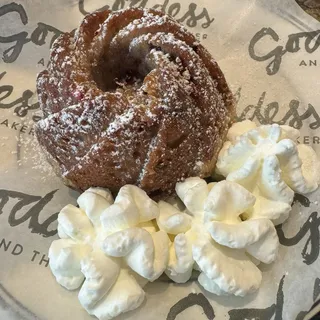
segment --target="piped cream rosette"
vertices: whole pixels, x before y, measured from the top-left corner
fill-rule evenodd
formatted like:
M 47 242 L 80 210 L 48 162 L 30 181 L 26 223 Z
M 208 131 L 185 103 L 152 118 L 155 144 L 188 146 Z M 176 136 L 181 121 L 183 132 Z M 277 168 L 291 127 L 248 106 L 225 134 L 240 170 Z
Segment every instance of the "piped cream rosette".
M 257 127 L 253 122 L 248 120 L 234 124 L 228 132 L 228 140 L 224 145 L 219 155 L 216 170 L 217 173 L 223 175 L 227 181 L 236 182 L 255 195 L 256 202 L 252 209 L 245 213 L 250 217 L 264 217 L 272 220 L 275 224 L 279 224 L 283 222 L 288 218 L 294 196 L 294 192 L 302 194 L 306 194 L 314 191 L 318 188 L 320 173 L 320 163 L 314 150 L 310 147 L 302 144 L 298 144 L 297 140 L 300 134 L 298 130 L 285 125 L 281 126 L 276 124 Z
M 159 214 L 158 205 L 148 197 L 144 191 L 135 186 L 127 185 L 122 188 L 114 201 L 109 191 L 99 188 L 90 188 L 78 198 L 79 209 L 72 205 L 68 205 L 62 209 L 58 217 L 58 231 L 60 239 L 53 242 L 49 251 L 50 267 L 58 283 L 70 290 L 80 289 L 78 297 L 80 302 L 89 314 L 95 315 L 98 319 L 110 319 L 122 313 L 139 307 L 144 300 L 145 294 L 142 288 L 148 281 L 155 281 L 164 271 L 168 262 L 169 239 L 164 231 L 157 231 L 153 221 Z
M 200 270 L 199 282 L 206 290 L 219 295 L 228 294 L 243 296 L 258 289 L 262 278 L 261 271 L 256 267 L 257 260 L 266 263 L 270 263 L 274 261 L 277 255 L 279 243 L 274 225 L 270 220 L 263 218 L 242 221 L 241 215 L 253 208 L 256 200 L 255 196 L 241 186 L 233 182 L 224 181 L 207 185 L 204 179 L 197 178 L 188 178 L 184 182 L 176 184 L 176 191 L 185 208 L 181 210 L 181 204 L 159 201 L 160 214 L 157 220 L 160 230 L 166 231 L 174 239 L 170 247 L 170 256 L 166 274 L 174 281 L 180 283 L 186 282 L 190 277 L 193 269 Z

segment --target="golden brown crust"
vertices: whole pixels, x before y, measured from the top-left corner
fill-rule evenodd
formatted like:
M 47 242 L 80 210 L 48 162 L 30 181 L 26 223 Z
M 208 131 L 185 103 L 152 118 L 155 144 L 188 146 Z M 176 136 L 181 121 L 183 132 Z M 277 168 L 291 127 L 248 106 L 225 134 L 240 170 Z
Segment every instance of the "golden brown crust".
M 75 33 L 67 33 L 58 38 L 52 48 L 49 68 L 39 74 L 37 81 L 38 96 L 45 117 L 36 125 L 36 134 L 39 142 L 69 184 L 82 190 L 92 186 L 108 187 L 115 192 L 126 183 L 135 184 L 152 194 L 172 191 L 176 182 L 189 176 L 199 175 L 204 178 L 210 174 L 235 113 L 233 98 L 223 74 L 215 61 L 205 48 L 182 26 L 159 11 L 133 8 L 112 13 L 108 10 L 87 15 Z

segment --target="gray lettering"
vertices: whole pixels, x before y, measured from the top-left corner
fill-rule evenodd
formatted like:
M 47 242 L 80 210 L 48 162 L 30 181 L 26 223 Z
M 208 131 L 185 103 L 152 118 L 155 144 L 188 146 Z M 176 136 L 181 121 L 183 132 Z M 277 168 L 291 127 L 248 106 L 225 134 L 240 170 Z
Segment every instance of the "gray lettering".
M 21 125 L 20 124 L 15 122 L 13 122 L 11 126 L 12 130 L 14 128 L 16 130 L 17 130 L 17 126 Z
M 45 263 L 45 267 L 47 267 L 49 263 L 49 258 L 46 258 L 46 256 L 44 253 L 39 263 L 39 265 L 42 265 L 42 263 Z
M 16 244 L 14 248 L 11 253 L 14 255 L 19 255 L 23 252 L 23 248 L 20 244 Z
M 27 128 L 27 126 L 25 125 L 23 125 L 20 130 L 21 133 L 25 133 Z
M 41 253 L 35 250 L 33 250 L 33 254 L 34 253 L 31 260 L 33 262 L 37 256 L 37 255 Z
M 34 135 L 34 130 L 35 129 L 31 128 L 28 134 L 31 135 L 35 136 Z
M 7 251 L 9 248 L 11 244 L 11 242 L 10 240 L 7 244 L 6 242 L 7 241 L 3 238 L 0 243 L 0 249 L 3 245 L 5 251 Z
M 306 62 L 303 60 L 302 60 L 299 65 L 300 66 L 307 66 Z

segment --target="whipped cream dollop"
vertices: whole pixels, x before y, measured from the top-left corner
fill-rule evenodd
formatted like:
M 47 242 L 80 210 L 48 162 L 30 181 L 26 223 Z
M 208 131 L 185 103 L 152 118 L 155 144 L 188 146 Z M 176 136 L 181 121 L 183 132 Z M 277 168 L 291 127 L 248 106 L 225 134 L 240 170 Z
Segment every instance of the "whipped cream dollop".
M 193 176 L 176 185 L 176 193 L 185 206 L 184 211 L 176 203 L 159 202 L 160 214 L 157 220 L 160 229 L 175 237 L 170 246 L 169 263 L 165 273 L 174 281 L 180 283 L 186 282 L 190 278 L 193 268 L 201 271 L 198 281 L 207 291 L 218 294 L 243 296 L 258 289 L 262 278 L 261 272 L 256 265 L 256 260 L 266 263 L 271 263 L 276 259 L 279 243 L 275 228 L 272 222 L 265 218 L 242 220 L 241 215 L 253 208 L 256 200 L 255 196 L 237 183 L 226 181 L 207 184 L 205 180 Z
M 158 231 L 155 220 L 159 215 L 159 208 L 156 202 L 150 199 L 144 191 L 135 186 L 127 185 L 121 188 L 115 200 L 109 191 L 101 188 L 91 188 L 84 192 L 77 200 L 79 208 L 69 204 L 60 211 L 58 218 L 58 232 L 60 239 L 53 242 L 49 250 L 50 267 L 58 283 L 70 290 L 80 289 L 78 297 L 81 304 L 89 314 L 94 315 L 99 319 L 110 319 L 124 312 L 135 309 L 140 306 L 146 296 L 142 288 L 149 281 L 154 281 L 163 273 L 167 265 L 169 256 L 169 239 L 165 231 Z
M 262 217 L 270 219 L 276 224 L 281 223 L 287 219 L 291 210 L 294 193 L 306 194 L 314 191 L 318 188 L 320 177 L 320 163 L 314 150 L 310 147 L 302 144 L 298 144 L 299 131 L 288 126 L 275 124 L 257 127 L 253 122 L 247 120 L 234 124 L 230 129 L 227 137 L 228 141 L 224 145 L 219 155 L 216 167 L 216 172 L 226 178 L 226 180 L 238 183 L 256 196 L 256 202 L 252 209 L 246 212 L 247 217 Z

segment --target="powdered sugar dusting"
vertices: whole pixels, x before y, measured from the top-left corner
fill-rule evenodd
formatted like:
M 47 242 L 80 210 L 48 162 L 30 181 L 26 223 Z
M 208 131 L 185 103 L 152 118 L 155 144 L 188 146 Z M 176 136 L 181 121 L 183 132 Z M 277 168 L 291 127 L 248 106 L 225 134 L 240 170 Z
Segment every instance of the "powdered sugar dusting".
M 191 33 L 171 18 L 155 10 L 132 8 L 115 12 L 103 11 L 88 15 L 74 34 L 65 34 L 58 38 L 51 51 L 50 67 L 39 75 L 37 83 L 40 103 L 45 118 L 37 124 L 36 133 L 40 144 L 60 169 L 63 176 L 74 186 L 84 189 L 92 185 L 119 188 L 126 183 L 138 184 L 150 192 L 172 190 L 176 181 L 195 174 L 208 175 L 214 164 L 235 110 L 232 95 L 217 64 Z
M 131 121 L 132 121 L 134 115 L 134 111 L 133 109 L 129 109 L 128 111 L 121 115 L 120 115 L 111 123 L 106 132 L 107 135 L 113 133 L 129 123 Z
M 42 150 L 35 136 L 31 134 L 21 134 L 16 137 L 17 141 L 17 147 L 19 151 L 19 158 L 17 162 L 19 170 L 24 170 L 25 167 L 29 168 L 37 174 L 43 182 L 47 182 L 51 180 L 56 176 L 52 167 L 48 162 L 46 158 L 45 154 Z M 28 122 L 24 122 L 25 125 L 32 127 L 35 123 L 31 120 Z M 26 172 L 27 174 L 31 172 Z

